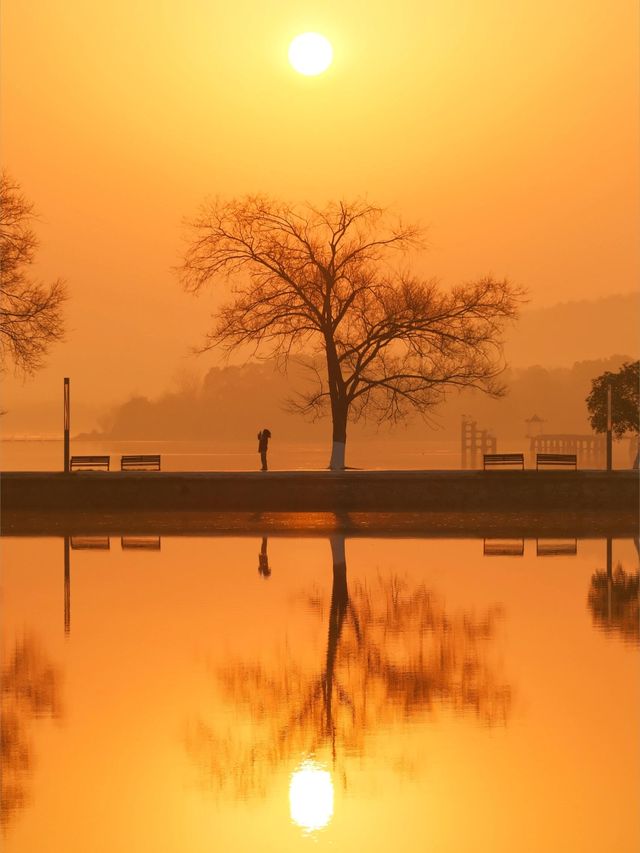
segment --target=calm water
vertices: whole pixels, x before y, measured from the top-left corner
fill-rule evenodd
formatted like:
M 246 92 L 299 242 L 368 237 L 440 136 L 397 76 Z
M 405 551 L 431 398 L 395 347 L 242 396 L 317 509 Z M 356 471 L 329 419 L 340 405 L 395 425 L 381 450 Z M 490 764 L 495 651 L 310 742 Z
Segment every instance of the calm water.
M 255 442 L 251 439 L 243 442 L 145 441 L 71 441 L 71 455 L 111 455 L 111 469 L 118 469 L 121 454 L 161 453 L 162 467 L 166 471 L 255 470 L 260 466 Z M 347 463 L 352 466 L 373 469 L 457 469 L 461 467 L 461 453 L 458 441 L 432 439 L 423 441 L 405 440 L 400 432 L 393 436 L 370 440 L 353 439 L 347 446 Z M 63 470 L 63 444 L 61 440 L 16 440 L 0 439 L 0 470 Z M 327 467 L 330 453 L 329 443 L 295 444 L 278 440 L 276 435 L 271 442 L 269 452 L 269 465 L 274 470 L 322 469 Z M 628 441 L 614 443 L 614 467 L 631 468 L 635 451 L 630 456 Z M 500 452 L 529 452 L 529 438 L 500 441 Z M 586 468 L 602 467 L 590 457 L 579 457 L 579 466 Z M 477 464 L 481 466 L 481 457 L 478 453 Z
M 71 441 L 71 453 L 79 455 L 110 455 L 112 468 L 118 469 L 121 454 L 161 453 L 163 470 L 173 471 L 242 470 L 256 470 L 260 465 L 256 442 L 252 439 L 243 442 L 143 441 L 107 441 L 99 442 Z M 392 445 L 384 441 L 354 442 L 349 454 L 348 463 L 356 466 L 378 468 L 455 468 L 460 466 L 460 449 L 452 442 L 396 442 Z M 63 445 L 62 440 L 24 441 L 0 440 L 0 470 L 61 470 L 63 465 Z M 270 442 L 269 461 L 271 469 L 321 469 L 327 467 L 330 451 L 329 443 L 293 444 L 275 439 Z
M 605 540 L 469 540 L 269 537 L 123 538 L 67 539 L 67 572 L 64 539 L 2 539 L 2 612 L 3 832 L 6 851 L 150 851 L 386 851 L 637 851 L 640 845 L 638 555 L 632 540 L 614 540 L 609 579 Z

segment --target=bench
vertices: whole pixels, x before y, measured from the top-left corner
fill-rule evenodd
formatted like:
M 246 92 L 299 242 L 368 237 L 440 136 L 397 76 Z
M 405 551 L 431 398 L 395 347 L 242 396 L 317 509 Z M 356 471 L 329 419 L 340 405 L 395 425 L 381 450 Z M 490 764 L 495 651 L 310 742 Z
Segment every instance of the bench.
M 577 470 L 577 454 L 564 454 L 538 453 L 536 456 L 536 467 L 537 471 L 541 466 L 548 466 L 571 467 L 575 470 Z
M 161 457 L 158 453 L 157 455 L 123 455 L 121 458 L 121 471 L 136 471 L 161 470 Z
M 494 467 L 512 465 L 519 465 L 522 470 L 524 470 L 524 454 L 520 453 L 511 453 L 507 454 L 484 454 L 483 458 L 485 470 L 490 467 Z
M 99 456 L 72 456 L 70 460 L 70 471 L 79 470 L 104 470 L 109 471 L 110 457 L 101 455 Z

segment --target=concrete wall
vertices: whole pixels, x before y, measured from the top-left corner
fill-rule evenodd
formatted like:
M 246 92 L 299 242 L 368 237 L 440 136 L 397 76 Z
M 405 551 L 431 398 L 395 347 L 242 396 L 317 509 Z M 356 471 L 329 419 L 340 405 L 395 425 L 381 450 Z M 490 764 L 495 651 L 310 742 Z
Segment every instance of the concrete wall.
M 397 472 L 393 471 L 196 473 L 152 472 L 147 473 L 83 472 L 70 474 L 41 472 L 6 472 L 0 476 L 0 495 L 3 513 L 24 512 L 78 512 L 107 513 L 172 511 L 337 512 L 519 512 L 623 512 L 637 515 L 639 504 L 638 473 L 633 471 L 498 471 Z

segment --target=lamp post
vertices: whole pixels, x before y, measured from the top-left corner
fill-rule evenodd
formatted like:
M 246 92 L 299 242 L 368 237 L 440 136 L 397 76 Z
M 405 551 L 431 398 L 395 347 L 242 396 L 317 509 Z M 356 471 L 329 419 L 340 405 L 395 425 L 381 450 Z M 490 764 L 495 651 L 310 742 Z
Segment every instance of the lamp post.
M 606 461 L 607 471 L 612 471 L 612 387 L 610 382 L 607 387 L 607 421 L 606 444 Z
M 63 395 L 64 403 L 64 472 L 69 474 L 70 466 L 70 380 L 66 376 L 64 379 L 64 391 Z

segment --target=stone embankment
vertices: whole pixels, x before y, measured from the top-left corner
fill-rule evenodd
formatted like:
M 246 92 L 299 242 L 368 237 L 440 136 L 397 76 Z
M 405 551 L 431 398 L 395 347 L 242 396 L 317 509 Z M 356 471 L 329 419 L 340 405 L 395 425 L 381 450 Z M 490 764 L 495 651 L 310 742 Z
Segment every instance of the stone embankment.
M 638 512 L 639 484 L 637 471 L 498 471 L 396 471 L 192 472 L 79 472 L 68 474 L 53 472 L 7 472 L 0 475 L 0 495 L 4 514 L 18 512 L 182 512 L 197 511 L 238 512 L 549 512 Z

